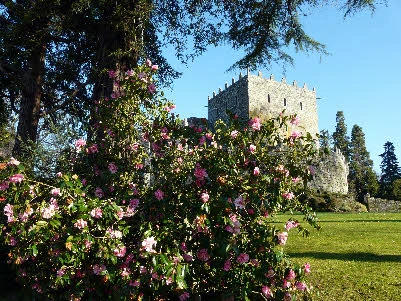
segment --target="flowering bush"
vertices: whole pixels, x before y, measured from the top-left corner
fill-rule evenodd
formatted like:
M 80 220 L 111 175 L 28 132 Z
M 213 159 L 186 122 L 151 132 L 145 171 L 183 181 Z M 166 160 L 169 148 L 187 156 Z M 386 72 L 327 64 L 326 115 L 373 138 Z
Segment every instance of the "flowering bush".
M 310 272 L 309 263 L 302 266 L 293 265 L 283 251 L 291 228 L 306 232 L 299 221 L 291 220 L 281 227 L 273 223 L 275 213 L 299 211 L 305 214 L 305 221 L 317 227 L 315 216 L 300 199 L 310 173 L 308 160 L 314 151 L 314 142 L 309 134 L 303 138 L 298 132 L 282 135 L 298 120 L 296 116 L 281 116 L 262 122 L 257 117 L 244 124 L 234 116 L 230 124 L 216 123 L 213 132 L 206 125 L 187 126 L 171 112 L 176 106 L 162 98 L 152 77 L 158 68 L 148 60 L 144 65 L 127 72 L 123 78 L 117 80 L 117 72 L 109 71 L 109 76 L 115 80 L 115 90 L 109 99 L 99 100 L 96 109 L 100 119 L 96 125 L 98 136 L 94 142 L 77 139 L 71 154 L 71 170 L 58 173 L 56 178 L 45 183 L 36 181 L 25 174 L 23 164 L 12 158 L 1 171 L 0 193 L 5 216 L 2 236 L 10 248 L 9 257 L 23 283 L 48 298 L 73 300 L 88 299 L 103 299 L 113 296 L 119 299 L 173 299 L 186 300 L 193 296 L 213 293 L 230 296 L 243 300 L 282 300 L 309 299 L 310 289 L 304 276 Z

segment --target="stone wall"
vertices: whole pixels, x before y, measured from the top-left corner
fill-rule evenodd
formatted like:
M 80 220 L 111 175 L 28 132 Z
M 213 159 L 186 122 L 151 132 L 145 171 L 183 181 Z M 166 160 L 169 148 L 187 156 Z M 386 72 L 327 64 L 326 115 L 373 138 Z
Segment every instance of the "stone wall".
M 346 160 L 340 151 L 337 148 L 336 150 L 328 154 L 323 155 L 315 165 L 315 173 L 313 181 L 309 182 L 309 187 L 315 190 L 319 193 L 323 192 L 327 192 L 344 194 L 348 194 L 348 182 L 347 178 L 349 170 Z
M 365 197 L 365 203 L 367 203 L 369 212 L 401 212 L 401 201 L 389 200 L 378 198 L 370 197 L 368 193 Z
M 248 82 L 247 77 L 244 77 L 241 73 L 237 82 L 232 77 L 232 82 L 230 86 L 226 82 L 224 91 L 220 87 L 217 94 L 213 91 L 213 97 L 208 99 L 208 121 L 212 129 L 216 121 L 220 119 L 226 123 L 227 123 L 229 119 L 227 113 L 229 111 L 234 114 L 238 114 L 239 118 L 245 120 L 249 119 L 249 105 L 248 86 Z

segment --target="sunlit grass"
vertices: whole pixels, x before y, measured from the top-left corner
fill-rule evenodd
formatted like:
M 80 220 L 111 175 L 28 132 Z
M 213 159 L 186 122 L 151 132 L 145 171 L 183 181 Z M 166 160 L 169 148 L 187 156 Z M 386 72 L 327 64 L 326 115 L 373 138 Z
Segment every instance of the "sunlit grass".
M 376 214 L 370 213 L 350 214 L 319 213 L 319 217 L 321 221 L 322 231 L 311 230 L 311 236 L 305 239 L 293 229 L 290 234 L 285 250 L 295 261 L 300 263 L 309 262 L 313 268 L 309 279 L 314 286 L 317 294 L 316 299 L 320 301 L 378 300 L 401 300 L 401 213 L 386 213 Z M 289 217 L 279 215 L 278 219 L 283 222 Z

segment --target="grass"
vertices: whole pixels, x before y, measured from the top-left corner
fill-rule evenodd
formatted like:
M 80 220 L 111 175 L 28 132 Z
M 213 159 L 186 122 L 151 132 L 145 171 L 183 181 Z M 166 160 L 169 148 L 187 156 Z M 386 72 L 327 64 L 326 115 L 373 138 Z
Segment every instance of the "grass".
M 328 213 L 318 214 L 322 227 L 321 231 L 311 230 L 311 234 L 308 238 L 304 238 L 294 230 L 291 230 L 285 250 L 295 262 L 301 263 L 309 262 L 313 268 L 309 278 L 315 289 L 317 301 L 343 301 L 358 300 L 368 301 L 401 300 L 401 213 L 346 213 L 342 214 Z M 289 216 L 279 216 L 280 222 L 284 222 Z

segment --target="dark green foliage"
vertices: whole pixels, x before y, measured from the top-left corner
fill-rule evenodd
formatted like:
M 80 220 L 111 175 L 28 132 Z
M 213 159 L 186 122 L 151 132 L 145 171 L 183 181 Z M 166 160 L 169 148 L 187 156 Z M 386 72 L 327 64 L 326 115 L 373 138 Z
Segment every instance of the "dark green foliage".
M 335 148 L 339 149 L 347 160 L 348 161 L 350 160 L 349 149 L 349 138 L 347 135 L 347 127 L 345 123 L 345 119 L 344 115 L 342 111 L 338 111 L 336 114 L 336 127 L 335 131 L 332 136 L 334 149 Z
M 378 188 L 378 184 L 377 177 L 373 169 L 373 162 L 370 158 L 369 152 L 367 150 L 365 144 L 365 135 L 363 132 L 361 127 L 355 124 L 352 129 L 351 135 L 350 152 L 350 164 L 349 166 L 350 170 L 348 178 L 350 186 L 350 190 L 355 196 L 356 200 L 360 202 L 364 202 L 364 196 L 368 193 L 373 196 L 377 194 Z
M 395 154 L 395 149 L 393 143 L 387 141 L 384 145 L 384 152 L 380 156 L 382 157 L 382 161 L 380 165 L 381 170 L 380 185 L 380 191 L 379 193 L 380 197 L 385 198 L 391 199 L 394 197 L 393 190 L 393 184 L 395 180 L 401 178 L 401 169 L 398 162 L 397 158 Z
M 394 199 L 397 200 L 401 201 L 401 179 L 398 179 L 394 181 L 392 186 L 393 190 L 392 192 L 393 192 Z
M 329 133 L 328 130 L 321 130 L 319 139 L 320 147 L 324 149 L 330 149 L 331 147 L 332 142 L 332 138 Z

